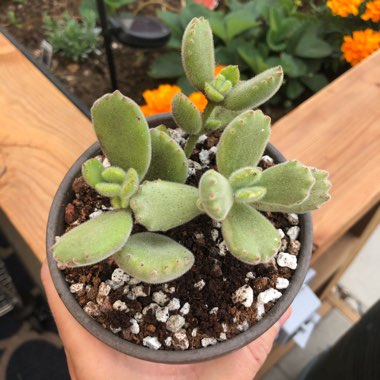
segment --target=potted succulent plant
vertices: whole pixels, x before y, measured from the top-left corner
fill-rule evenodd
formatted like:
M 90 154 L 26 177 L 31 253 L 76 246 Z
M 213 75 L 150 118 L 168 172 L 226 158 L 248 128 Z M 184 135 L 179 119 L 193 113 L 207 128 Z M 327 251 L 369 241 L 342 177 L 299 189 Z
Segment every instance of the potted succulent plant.
M 99 141 L 80 157 L 67 174 L 56 195 L 50 213 L 47 234 L 47 247 L 49 266 L 57 291 L 73 316 L 93 334 L 118 350 L 142 359 L 170 363 L 182 363 L 206 360 L 240 348 L 259 336 L 278 320 L 291 303 L 302 284 L 311 254 L 312 234 L 310 212 L 329 199 L 327 173 L 284 158 L 268 141 L 270 136 L 270 118 L 256 108 L 273 95 L 281 86 L 283 75 L 281 67 L 270 69 L 247 81 L 240 81 L 238 67 L 228 65 L 214 78 L 214 55 L 212 34 L 207 20 L 194 18 L 187 27 L 183 38 L 182 53 L 183 65 L 189 81 L 207 96 L 208 104 L 202 114 L 183 93 L 176 94 L 172 103 L 172 114 L 153 117 L 147 122 L 136 104 L 117 91 L 102 97 L 92 107 L 93 124 Z

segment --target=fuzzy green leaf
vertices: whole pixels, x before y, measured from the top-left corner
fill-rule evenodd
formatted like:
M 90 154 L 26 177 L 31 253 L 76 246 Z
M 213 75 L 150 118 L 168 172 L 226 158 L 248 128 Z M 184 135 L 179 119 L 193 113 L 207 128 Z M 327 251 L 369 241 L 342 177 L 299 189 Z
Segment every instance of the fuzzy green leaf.
M 245 204 L 235 203 L 227 217 L 222 223 L 222 234 L 229 249 L 234 256 L 241 261 L 248 264 L 255 264 L 268 262 L 277 252 L 281 244 L 281 240 L 277 231 L 267 218 L 251 207 Z
M 223 107 L 217 105 L 209 117 L 208 122 L 209 120 L 213 121 L 218 122 L 218 127 L 216 128 L 224 128 L 234 119 L 241 114 L 241 111 L 234 111 L 228 110 Z M 207 123 L 206 125 L 206 130 L 215 129 L 213 128 L 208 128 Z
M 144 182 L 140 187 L 137 193 L 131 198 L 130 205 L 134 213 L 137 222 L 145 226 L 150 231 L 166 231 L 170 229 L 186 223 L 202 213 L 196 205 L 199 195 L 198 190 L 194 187 L 182 184 L 158 180 L 151 182 Z
M 204 90 L 206 96 L 209 101 L 216 103 L 223 101 L 224 97 L 224 96 L 209 83 L 205 83 Z
M 266 188 L 258 186 L 253 186 L 255 187 L 250 187 L 244 188 L 237 190 L 234 196 L 236 201 L 240 203 L 251 203 L 256 202 L 261 199 L 263 198 L 266 193 Z
M 231 89 L 231 90 L 226 97 L 223 104 L 228 109 L 236 111 L 248 109 L 252 108 L 256 108 L 272 97 L 279 89 L 283 80 L 283 72 L 281 66 L 278 66 L 267 70 L 247 81 L 240 83 Z
M 182 183 L 186 180 L 188 172 L 188 163 L 184 152 L 177 142 L 167 134 L 155 128 L 150 130 L 152 147 L 152 158 L 150 167 L 146 176 L 146 180 L 151 180 L 160 179 L 168 181 Z
M 298 204 L 287 206 L 267 204 L 258 202 L 254 204 L 254 207 L 260 210 L 265 211 L 270 211 L 285 212 L 289 213 L 293 212 L 298 213 L 303 213 L 317 209 L 319 209 L 321 205 L 330 199 L 329 191 L 331 184 L 328 178 L 328 174 L 326 171 L 320 170 L 314 168 L 310 168 L 312 174 L 315 179 L 315 182 L 311 189 L 310 195 L 302 202 Z
M 130 168 L 126 174 L 125 179 L 121 187 L 120 193 L 120 197 L 125 200 L 130 198 L 137 190 L 139 185 L 139 181 L 138 174 L 135 169 L 131 168 Z
M 203 91 L 206 82 L 211 82 L 214 78 L 214 68 L 215 64 L 214 51 L 212 32 L 208 22 L 202 17 L 192 19 L 186 28 L 183 36 L 182 45 L 182 63 L 188 80 L 199 90 Z
M 101 183 L 96 184 L 95 189 L 100 195 L 107 197 L 114 197 L 119 195 L 121 190 L 121 185 L 114 183 L 101 182 Z
M 220 173 L 228 178 L 234 171 L 243 167 L 252 166 L 256 166 L 262 155 L 268 142 L 270 135 L 270 118 L 266 116 L 259 110 L 254 111 L 249 110 L 234 119 L 227 127 L 224 131 L 220 139 L 216 156 L 218 169 Z
M 118 90 L 113 93 L 105 95 L 96 101 L 91 109 L 93 122 L 95 131 L 103 151 L 106 155 L 112 165 L 120 167 L 126 171 L 132 166 L 138 173 L 141 180 L 146 173 L 150 164 L 151 152 L 150 135 L 147 122 L 138 105 L 130 99 L 122 95 Z
M 104 167 L 100 161 L 95 158 L 86 161 L 82 166 L 82 174 L 85 180 L 88 185 L 94 188 L 96 184 L 103 181 L 102 174 L 103 170 L 104 172 Z
M 178 93 L 173 97 L 172 104 L 172 115 L 174 120 L 176 124 L 186 132 L 190 134 L 196 134 L 201 131 L 202 123 L 202 117 L 196 106 L 193 103 L 187 96 L 182 93 Z
M 126 178 L 126 174 L 124 170 L 118 167 L 109 167 L 105 169 L 104 169 L 101 175 L 105 181 L 113 183 L 117 183 L 122 184 Z
M 232 86 L 234 86 L 238 84 L 240 77 L 240 73 L 237 65 L 234 66 L 230 65 L 225 67 L 219 72 L 225 77 L 225 79 L 231 82 Z
M 119 267 L 129 274 L 138 279 L 147 283 L 157 284 L 171 281 L 181 276 L 189 270 L 193 265 L 194 261 L 194 257 L 192 253 L 184 247 L 166 236 L 148 232 L 143 232 L 131 236 L 123 249 L 115 256 L 115 260 Z
M 112 211 L 104 213 L 93 219 L 81 224 L 60 237 L 58 241 L 52 248 L 54 258 L 60 263 L 69 267 L 75 267 L 88 265 L 96 263 L 112 255 L 121 249 L 125 244 L 129 237 L 133 225 L 131 213 L 123 210 L 124 211 Z
M 243 188 L 252 186 L 256 182 L 260 179 L 262 173 L 262 169 L 258 167 L 245 167 L 235 171 L 229 176 L 229 181 L 234 191 Z
M 230 184 L 225 177 L 212 169 L 204 173 L 201 178 L 199 184 L 199 192 L 202 209 L 214 220 L 221 221 L 226 217 L 232 206 L 234 201 L 233 192 Z
M 262 210 L 266 205 L 276 211 L 279 206 L 289 206 L 301 203 L 309 197 L 311 189 L 315 182 L 315 180 L 310 169 L 297 161 L 287 161 L 264 170 L 260 179 L 255 185 L 265 187 L 267 191 L 264 197 L 257 203 L 255 203 L 254 207 Z

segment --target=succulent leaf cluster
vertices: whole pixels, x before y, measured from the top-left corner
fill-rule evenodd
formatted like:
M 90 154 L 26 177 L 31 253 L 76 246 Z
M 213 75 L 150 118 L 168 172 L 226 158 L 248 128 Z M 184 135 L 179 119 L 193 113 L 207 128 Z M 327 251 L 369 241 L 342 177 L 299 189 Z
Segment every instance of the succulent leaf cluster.
M 227 66 L 214 78 L 214 55 L 212 35 L 208 22 L 202 18 L 195 18 L 188 25 L 183 37 L 182 54 L 183 65 L 190 82 L 207 96 L 208 105 L 201 114 L 188 97 L 180 93 L 175 96 L 172 103 L 172 115 L 175 122 L 189 137 L 183 150 L 163 125 L 150 129 L 137 104 L 117 91 L 98 99 L 92 108 L 92 119 L 99 143 L 111 166 L 106 168 L 96 157 L 84 163 L 82 173 L 85 181 L 101 195 L 110 197 L 114 209 L 82 224 L 63 235 L 53 247 L 53 253 L 58 262 L 67 266 L 89 265 L 113 255 L 117 264 L 130 275 L 149 283 L 160 283 L 176 279 L 190 269 L 194 262 L 194 255 L 187 249 L 161 233 L 182 225 L 202 214 L 222 223 L 222 233 L 229 250 L 238 259 L 249 264 L 268 262 L 277 252 L 282 241 L 277 231 L 260 211 L 296 212 L 303 213 L 317 208 L 329 198 L 328 191 L 330 187 L 326 172 L 305 166 L 297 161 L 288 161 L 263 170 L 258 165 L 270 138 L 270 118 L 255 108 L 272 96 L 281 86 L 283 76 L 281 67 L 270 69 L 247 81 L 241 81 L 237 66 Z M 212 132 L 217 129 L 223 130 L 217 148 L 216 158 L 217 170 L 211 169 L 203 174 L 197 187 L 185 184 L 188 173 L 188 159 L 200 135 Z M 133 220 L 145 227 L 148 231 L 131 235 Z

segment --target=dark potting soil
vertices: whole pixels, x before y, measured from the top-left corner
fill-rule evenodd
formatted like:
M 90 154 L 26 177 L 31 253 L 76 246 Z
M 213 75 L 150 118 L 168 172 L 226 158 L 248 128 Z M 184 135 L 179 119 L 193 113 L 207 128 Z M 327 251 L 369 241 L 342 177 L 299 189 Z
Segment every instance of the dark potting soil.
M 294 271 L 286 266 L 280 266 L 275 258 L 269 264 L 249 265 L 242 263 L 229 253 L 221 233 L 220 223 L 213 221 L 206 215 L 202 215 L 186 224 L 168 231 L 165 235 L 180 243 L 194 253 L 196 263 L 187 273 L 180 278 L 165 284 L 151 285 L 140 282 L 120 271 L 112 258 L 87 267 L 64 269 L 64 274 L 72 292 L 85 311 L 107 329 L 129 341 L 156 349 L 174 350 L 179 349 L 194 349 L 207 346 L 233 337 L 253 325 L 273 307 L 276 301 L 286 289 Z M 74 181 L 73 187 L 76 197 L 66 208 L 66 227 L 70 229 L 88 219 L 92 213 L 110 208 L 109 199 L 100 196 L 84 182 L 81 176 Z M 299 231 L 295 235 L 291 233 L 298 224 L 297 214 L 264 213 L 275 227 L 282 230 L 282 244 L 280 251 L 287 252 L 295 259 L 300 249 L 300 242 L 296 239 Z M 198 144 L 191 158 L 194 169 L 186 182 L 192 185 L 197 185 L 200 177 L 204 171 L 215 167 L 215 146 L 218 140 L 219 135 L 211 135 L 202 144 Z M 264 169 L 274 164 L 269 157 L 265 155 L 259 164 Z M 133 233 L 145 231 L 143 226 L 135 224 Z

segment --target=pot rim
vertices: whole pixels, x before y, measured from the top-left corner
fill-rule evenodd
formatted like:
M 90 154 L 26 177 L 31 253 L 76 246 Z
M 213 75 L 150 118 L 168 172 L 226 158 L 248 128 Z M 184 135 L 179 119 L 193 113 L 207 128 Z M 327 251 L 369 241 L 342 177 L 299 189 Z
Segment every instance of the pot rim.
M 65 206 L 72 197 L 73 193 L 71 189 L 72 181 L 80 174 L 82 163 L 100 151 L 99 143 L 96 142 L 80 156 L 69 170 L 62 181 L 53 200 L 48 219 L 46 241 L 48 266 L 56 289 L 60 298 L 74 318 L 87 330 L 93 335 L 109 346 L 121 352 L 139 359 L 155 362 L 170 364 L 183 364 L 199 362 L 217 358 L 243 347 L 259 337 L 280 319 L 291 304 L 302 285 L 308 269 L 312 251 L 312 244 L 313 232 L 311 212 L 299 215 L 301 229 L 300 232 L 301 250 L 298 256 L 297 268 L 294 273 L 286 290 L 270 311 L 259 321 L 247 330 L 232 338 L 212 346 L 192 350 L 176 351 L 154 350 L 125 340 L 105 329 L 85 312 L 71 293 L 62 273 L 58 268 L 51 251 L 56 236 L 60 236 L 63 232 L 63 225 Z M 151 116 L 147 118 L 150 128 L 162 124 L 171 125 L 173 122 L 169 113 Z M 279 162 L 286 161 L 285 157 L 269 142 L 265 152 Z

